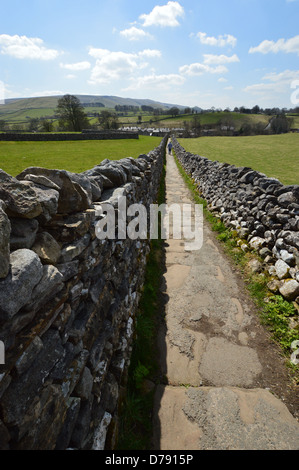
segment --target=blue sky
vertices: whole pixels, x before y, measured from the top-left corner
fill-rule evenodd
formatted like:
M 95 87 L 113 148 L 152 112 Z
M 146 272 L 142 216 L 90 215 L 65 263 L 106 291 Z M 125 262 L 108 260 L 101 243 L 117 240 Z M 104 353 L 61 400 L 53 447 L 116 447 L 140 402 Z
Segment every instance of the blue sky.
M 6 1 L 0 0 L 0 80 L 5 98 L 53 95 L 69 93 L 74 94 L 110 95 L 134 98 L 146 98 L 169 103 L 191 106 L 222 108 L 240 106 L 252 107 L 257 104 L 262 107 L 294 107 L 294 94 L 299 87 L 299 0 L 180 0 L 176 1 L 158 0 L 14 0 Z

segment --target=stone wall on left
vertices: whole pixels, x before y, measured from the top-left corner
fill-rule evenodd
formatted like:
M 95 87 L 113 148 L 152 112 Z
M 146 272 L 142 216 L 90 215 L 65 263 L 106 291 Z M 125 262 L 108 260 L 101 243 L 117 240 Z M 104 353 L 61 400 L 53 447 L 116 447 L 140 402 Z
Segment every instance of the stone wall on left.
M 0 133 L 0 141 L 71 141 L 94 140 L 139 139 L 138 132 L 134 132 L 113 130 L 93 131 L 78 133 L 30 133 L 14 132 Z
M 138 203 L 147 207 L 156 201 L 163 169 L 166 141 L 166 136 L 157 148 L 145 155 L 113 161 L 105 160 L 92 169 L 79 174 L 61 170 L 51 170 L 35 167 L 28 168 L 15 178 L 0 170 L 0 339 L 5 346 L 5 363 L 0 366 L 0 450 L 24 450 L 103 449 L 113 447 L 117 433 L 118 407 L 125 385 L 134 333 L 135 317 L 144 280 L 145 267 L 150 244 L 148 239 L 99 239 L 96 235 L 99 208 L 108 203 L 117 211 L 119 196 L 125 196 L 127 204 Z

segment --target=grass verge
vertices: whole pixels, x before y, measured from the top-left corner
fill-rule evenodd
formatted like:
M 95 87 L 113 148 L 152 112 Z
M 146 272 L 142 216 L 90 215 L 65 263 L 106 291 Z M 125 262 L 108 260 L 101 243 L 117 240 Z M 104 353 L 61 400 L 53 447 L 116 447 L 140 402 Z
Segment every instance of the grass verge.
M 163 239 L 151 240 L 151 249 L 147 261 L 144 286 L 136 320 L 136 334 L 131 357 L 126 394 L 121 410 L 117 450 L 150 450 L 152 435 L 152 416 L 155 380 L 159 373 L 159 368 L 156 356 L 156 342 L 158 323 L 161 314 L 160 297 L 161 278 L 163 274 L 163 258 L 164 254 L 163 247 Z M 164 160 L 164 166 L 158 198 L 158 204 L 165 202 L 165 175 L 166 169 Z
M 250 295 L 258 309 L 261 323 L 265 325 L 271 333 L 272 340 L 279 345 L 286 360 L 286 364 L 291 370 L 293 374 L 293 380 L 295 384 L 299 384 L 299 365 L 295 365 L 290 362 L 290 357 L 293 351 L 291 347 L 292 343 L 299 340 L 299 331 L 298 312 L 293 303 L 286 300 L 280 295 L 276 295 L 269 291 L 267 284 L 270 282 L 271 278 L 267 271 L 260 272 L 256 273 L 251 270 L 249 264 L 250 260 L 259 260 L 262 264 L 262 260 L 254 251 L 243 251 L 240 247 L 242 242 L 239 238 L 237 232 L 226 227 L 224 223 L 212 213 L 208 209 L 206 200 L 200 197 L 196 184 L 192 178 L 185 172 L 182 166 L 173 152 L 176 163 L 180 173 L 188 187 L 194 199 L 195 203 L 202 204 L 205 218 L 209 223 L 212 230 L 218 234 L 217 239 L 221 241 L 226 252 L 238 267 L 242 274 L 247 288 Z

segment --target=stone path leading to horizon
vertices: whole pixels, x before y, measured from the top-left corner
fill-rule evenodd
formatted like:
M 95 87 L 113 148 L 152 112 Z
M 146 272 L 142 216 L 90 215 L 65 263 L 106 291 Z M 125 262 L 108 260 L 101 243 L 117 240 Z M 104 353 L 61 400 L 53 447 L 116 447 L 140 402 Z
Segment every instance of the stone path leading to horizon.
M 256 315 L 254 306 L 242 287 L 242 280 L 222 250 L 209 227 L 204 223 L 202 249 L 195 251 L 185 251 L 185 240 L 175 240 L 170 237 L 166 242 L 166 265 L 164 294 L 166 299 L 165 315 L 165 328 L 161 329 L 158 341 L 161 373 L 167 377 L 167 385 L 158 385 L 155 398 L 153 450 L 268 450 L 299 449 L 299 424 L 279 395 L 284 394 L 283 383 L 287 383 L 286 367 Z M 177 168 L 173 156 L 167 155 L 166 188 L 166 204 L 192 204 L 192 198 Z

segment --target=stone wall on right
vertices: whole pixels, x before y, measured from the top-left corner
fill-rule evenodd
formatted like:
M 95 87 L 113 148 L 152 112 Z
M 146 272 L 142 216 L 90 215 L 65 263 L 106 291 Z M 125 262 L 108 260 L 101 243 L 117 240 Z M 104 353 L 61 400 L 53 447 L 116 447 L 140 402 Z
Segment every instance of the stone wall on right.
M 196 184 L 200 194 L 208 203 L 208 209 L 220 218 L 226 226 L 236 231 L 240 239 L 241 249 L 246 250 L 256 250 L 263 259 L 265 268 L 273 278 L 268 286 L 273 293 L 280 294 L 287 300 L 294 301 L 299 305 L 299 185 L 286 186 L 276 179 L 265 175 L 248 167 L 236 167 L 232 165 L 215 161 L 187 152 L 179 143 L 175 137 L 172 138 L 175 153 L 180 163 L 188 175 L 192 177 Z

